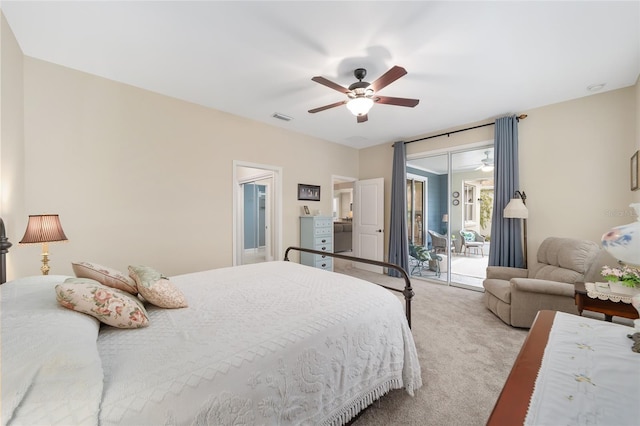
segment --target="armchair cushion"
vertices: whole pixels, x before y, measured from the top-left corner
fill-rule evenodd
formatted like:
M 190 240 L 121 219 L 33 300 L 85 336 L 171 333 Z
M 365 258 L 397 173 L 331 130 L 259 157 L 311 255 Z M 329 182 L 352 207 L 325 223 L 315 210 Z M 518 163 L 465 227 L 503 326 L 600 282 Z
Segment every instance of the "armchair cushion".
M 553 295 L 564 296 L 573 298 L 575 294 L 575 289 L 574 284 L 572 284 L 561 282 L 537 279 L 521 278 L 514 278 L 510 280 L 511 285 L 511 289 L 516 289 L 523 292 L 536 293 L 541 293 Z
M 496 279 L 509 280 L 512 278 L 526 278 L 528 275 L 528 269 L 507 267 L 497 266 L 489 266 L 486 270 L 486 278 L 491 279 Z

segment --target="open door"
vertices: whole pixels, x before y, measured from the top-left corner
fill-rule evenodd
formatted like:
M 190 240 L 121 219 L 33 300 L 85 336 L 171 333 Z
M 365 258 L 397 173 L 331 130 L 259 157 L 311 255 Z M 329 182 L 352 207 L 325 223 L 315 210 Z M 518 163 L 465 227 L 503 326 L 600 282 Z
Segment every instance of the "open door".
M 353 223 L 353 240 L 354 256 L 380 261 L 384 260 L 384 178 L 376 178 L 355 182 L 354 190 Z M 353 263 L 357 268 L 379 273 L 383 273 L 382 267 L 358 263 Z
M 233 266 L 238 265 L 272 261 L 278 259 L 280 255 L 282 242 L 281 225 L 281 170 L 277 167 L 234 161 L 233 192 L 234 199 L 233 250 Z

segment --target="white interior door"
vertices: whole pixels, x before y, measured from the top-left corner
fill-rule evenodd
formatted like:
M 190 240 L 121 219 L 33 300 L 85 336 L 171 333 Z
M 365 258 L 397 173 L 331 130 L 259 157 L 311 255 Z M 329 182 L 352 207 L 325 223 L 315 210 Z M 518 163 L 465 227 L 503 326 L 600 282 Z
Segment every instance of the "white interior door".
M 355 256 L 374 260 L 383 261 L 384 257 L 384 178 L 376 178 L 355 182 L 354 191 L 353 245 Z M 383 268 L 377 266 L 360 263 L 353 263 L 358 268 L 380 273 L 383 273 Z
M 234 210 L 233 219 L 233 266 L 248 263 L 255 263 L 256 259 L 252 259 L 246 262 L 244 258 L 245 251 L 244 244 L 244 208 L 242 183 L 253 182 L 265 186 L 264 203 L 265 214 L 264 219 L 264 256 L 258 261 L 271 261 L 279 258 L 282 246 L 282 184 L 281 175 L 283 170 L 279 167 L 238 161 L 234 159 L 233 176 L 233 206 Z

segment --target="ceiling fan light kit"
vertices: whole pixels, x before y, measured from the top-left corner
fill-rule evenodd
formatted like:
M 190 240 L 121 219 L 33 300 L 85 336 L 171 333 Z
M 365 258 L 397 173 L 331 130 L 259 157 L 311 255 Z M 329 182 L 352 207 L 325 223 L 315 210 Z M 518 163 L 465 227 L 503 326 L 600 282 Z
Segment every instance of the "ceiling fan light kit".
M 364 68 L 359 68 L 354 71 L 354 75 L 359 81 L 352 84 L 346 88 L 323 77 L 319 76 L 314 76 L 311 80 L 347 95 L 347 100 L 312 109 L 307 112 L 311 113 L 315 113 L 345 104 L 352 114 L 357 117 L 357 122 L 361 123 L 368 120 L 368 113 L 374 103 L 380 103 L 390 105 L 409 107 L 415 107 L 420 101 L 416 99 L 400 98 L 380 96 L 375 96 L 375 93 L 408 73 L 405 69 L 398 66 L 394 66 L 388 71 L 372 83 L 363 81 L 367 73 Z
M 482 164 L 475 170 L 480 170 L 483 172 L 490 172 L 494 170 L 494 159 L 490 157 L 490 151 L 485 151 L 486 158 L 482 159 L 481 162 Z
M 357 97 L 352 99 L 347 102 L 347 107 L 351 112 L 354 116 L 362 116 L 367 114 L 375 102 L 371 98 L 363 97 Z

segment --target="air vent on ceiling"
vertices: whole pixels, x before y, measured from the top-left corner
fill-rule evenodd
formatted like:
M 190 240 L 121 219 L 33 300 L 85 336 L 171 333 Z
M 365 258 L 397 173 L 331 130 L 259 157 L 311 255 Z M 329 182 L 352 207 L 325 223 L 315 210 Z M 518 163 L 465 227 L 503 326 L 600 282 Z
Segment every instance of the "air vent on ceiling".
M 293 118 L 286 115 L 279 113 L 278 114 L 277 112 L 273 114 L 273 117 L 284 121 L 291 121 L 292 119 Z

